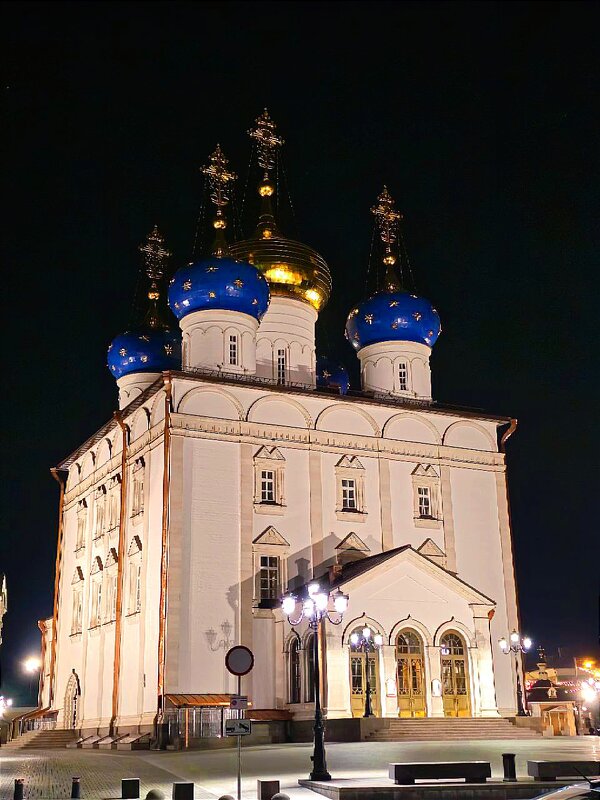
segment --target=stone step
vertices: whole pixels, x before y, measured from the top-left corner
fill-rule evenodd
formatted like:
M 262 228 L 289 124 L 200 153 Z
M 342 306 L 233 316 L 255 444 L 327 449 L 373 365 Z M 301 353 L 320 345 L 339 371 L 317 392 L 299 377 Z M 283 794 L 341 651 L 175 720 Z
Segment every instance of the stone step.
M 373 731 L 365 737 L 365 741 L 390 742 L 395 741 L 460 740 L 471 739 L 475 740 L 512 739 L 540 739 L 540 734 L 532 729 L 517 727 L 507 718 L 414 718 L 412 719 L 393 719 L 382 721 L 381 727 Z

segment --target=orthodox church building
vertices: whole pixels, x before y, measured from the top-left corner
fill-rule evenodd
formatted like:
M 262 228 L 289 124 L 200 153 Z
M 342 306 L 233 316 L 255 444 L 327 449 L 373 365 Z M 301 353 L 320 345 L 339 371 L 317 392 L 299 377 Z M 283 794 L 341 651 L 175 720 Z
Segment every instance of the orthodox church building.
M 248 646 L 255 653 L 255 667 L 242 683 L 253 719 L 310 718 L 314 699 L 313 632 L 304 622 L 294 626 L 281 611 L 281 596 L 316 580 L 325 592 L 343 591 L 349 602 L 340 625 L 323 624 L 320 633 L 322 705 L 328 720 L 363 716 L 369 677 L 373 713 L 380 718 L 515 716 L 515 669 L 495 644 L 518 626 L 518 620 L 503 444 L 516 426 L 510 419 L 442 405 L 431 396 L 430 357 L 441 329 L 434 305 L 407 286 L 403 268 L 399 213 L 385 188 L 373 210 L 381 244 L 376 291 L 349 311 L 345 333 L 360 362 L 360 388 L 350 389 L 346 369 L 316 355 L 315 325 L 333 287 L 328 264 L 311 246 L 285 237 L 274 209 L 276 162 L 282 141 L 266 111 L 250 131 L 260 170 L 260 213 L 254 235 L 228 244 L 227 211 L 234 176 L 219 147 L 203 170 L 215 208 L 213 252 L 179 269 L 167 286 L 164 240 L 155 228 L 144 248 L 147 311 L 144 319 L 111 343 L 107 362 L 118 388 L 118 411 L 53 471 L 61 489 L 54 616 L 42 623 L 44 662 L 40 707 L 62 727 L 94 732 L 150 731 L 188 710 L 222 713 L 237 685 L 224 666 L 224 654 L 234 643 Z M 366 655 L 351 639 L 367 625 L 382 645 Z

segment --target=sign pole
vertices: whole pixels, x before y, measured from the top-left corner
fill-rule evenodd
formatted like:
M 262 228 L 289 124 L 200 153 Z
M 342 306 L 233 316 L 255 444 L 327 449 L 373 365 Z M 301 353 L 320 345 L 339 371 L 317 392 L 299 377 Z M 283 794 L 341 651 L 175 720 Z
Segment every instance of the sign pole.
M 237 677 L 237 695 L 231 699 L 230 707 L 240 711 L 248 707 L 248 698 L 241 695 L 241 677 L 249 673 L 254 665 L 254 656 L 251 650 L 243 645 L 238 645 L 231 648 L 225 656 L 225 666 L 229 672 Z M 237 735 L 237 800 L 241 800 L 242 795 L 241 774 L 241 736 L 250 734 L 252 724 L 250 720 L 242 720 L 239 716 L 237 720 L 227 720 L 226 725 L 226 735 Z
M 241 800 L 241 735 L 237 735 L 237 800 Z M 237 680 L 237 693 L 239 697 L 241 694 L 241 676 L 238 675 Z

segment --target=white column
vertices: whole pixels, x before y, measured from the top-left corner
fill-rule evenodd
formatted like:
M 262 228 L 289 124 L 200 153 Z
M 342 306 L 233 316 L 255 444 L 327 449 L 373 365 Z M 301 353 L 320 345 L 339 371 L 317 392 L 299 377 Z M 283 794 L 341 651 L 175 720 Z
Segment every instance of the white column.
M 474 671 L 472 678 L 474 682 L 477 676 L 476 695 L 478 700 L 479 714 L 486 717 L 499 717 L 496 698 L 494 677 L 493 660 L 491 645 L 489 613 L 492 607 L 486 605 L 472 604 L 471 607 L 473 614 L 475 632 L 476 648 L 472 650 Z
M 380 648 L 382 652 L 381 666 L 382 664 L 380 695 L 382 699 L 382 717 L 398 717 L 397 679 L 396 670 L 396 650 L 395 645 L 391 645 L 384 645 Z M 391 688 L 388 697 L 388 686 Z
M 323 710 L 328 719 L 347 718 L 352 716 L 350 700 L 350 670 L 349 647 L 342 644 L 341 635 L 336 631 L 327 630 L 327 643 L 325 651 L 327 680 L 322 700 Z
M 429 667 L 429 682 L 426 688 L 426 695 L 427 715 L 433 717 L 444 717 L 443 700 L 441 693 L 441 671 L 440 646 L 427 646 L 426 648 L 426 655 Z M 440 689 L 439 694 L 434 695 L 434 685 Z
M 278 358 L 285 358 L 285 382 L 301 382 L 310 386 L 316 386 L 315 324 L 318 317 L 317 311 L 307 303 L 287 297 L 272 296 L 268 310 L 262 320 L 257 334 L 256 369 L 257 375 L 278 380 Z
M 431 347 L 416 342 L 389 341 L 370 344 L 357 352 L 361 365 L 361 381 L 363 390 L 391 394 L 395 396 L 417 399 L 431 399 L 431 378 L 430 363 Z

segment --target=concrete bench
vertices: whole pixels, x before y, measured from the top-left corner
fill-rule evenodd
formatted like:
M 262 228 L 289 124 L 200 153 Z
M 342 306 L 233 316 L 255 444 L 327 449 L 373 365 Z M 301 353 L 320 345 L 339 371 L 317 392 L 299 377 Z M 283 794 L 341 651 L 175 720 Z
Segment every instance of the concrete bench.
M 466 783 L 485 783 L 487 778 L 492 776 L 490 762 L 477 761 L 475 762 L 432 762 L 398 763 L 389 764 L 389 777 L 398 785 L 413 785 L 416 779 L 429 780 L 436 780 L 454 778 L 463 778 Z
M 527 773 L 537 781 L 551 781 L 555 780 L 559 777 L 580 778 L 583 776 L 592 777 L 600 775 L 600 761 L 535 761 L 527 760 Z

